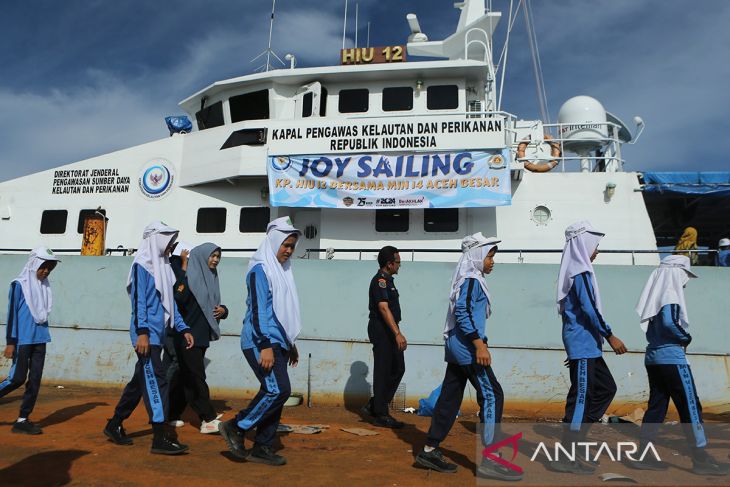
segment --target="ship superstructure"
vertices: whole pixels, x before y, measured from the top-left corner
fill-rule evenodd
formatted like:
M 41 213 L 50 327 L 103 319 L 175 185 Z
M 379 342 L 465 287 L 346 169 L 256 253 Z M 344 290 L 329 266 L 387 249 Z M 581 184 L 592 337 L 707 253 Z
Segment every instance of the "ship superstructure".
M 106 247 L 112 250 L 134 248 L 144 225 L 156 218 L 180 229 L 183 240 L 194 242 L 213 241 L 225 249 L 245 252 L 257 246 L 270 219 L 287 214 L 305 233 L 298 252 L 308 258 L 373 258 L 372 250 L 389 243 L 411 251 L 407 258 L 422 260 L 453 260 L 463 235 L 477 231 L 502 238 L 503 261 L 534 263 L 559 261 L 557 250 L 562 247 L 565 226 L 586 218 L 607 234 L 601 249 L 626 252 L 605 254 L 601 263 L 653 263 L 657 246 L 636 173 L 624 172 L 620 146 L 633 138 L 625 125 L 590 97 L 577 97 L 564 104 L 557 124 L 545 125 L 540 120 L 523 120 L 500 109 L 498 99 L 498 71 L 493 61 L 492 38 L 501 14 L 485 10 L 484 0 L 468 0 L 460 4 L 461 16 L 455 33 L 441 41 L 429 41 L 412 14 L 408 18 L 412 33 L 405 45 L 343 50 L 339 66 L 278 69 L 216 82 L 179 103 L 196 123 L 197 130 L 0 183 L 0 229 L 4 249 L 27 249 L 41 242 L 50 248 L 72 251 L 80 247 L 84 218 L 99 211 L 107 216 Z M 388 208 L 389 197 L 359 209 L 355 198 L 343 197 L 346 207 L 280 205 L 273 196 L 271 161 L 315 155 L 330 159 L 374 155 L 404 162 L 436 174 L 445 159 L 438 154 L 453 154 L 481 152 L 505 154 L 508 175 L 500 188 L 508 188 L 508 202 L 499 206 L 418 204 Z M 454 182 L 456 191 L 481 181 Z M 532 172 L 525 167 L 544 168 L 558 165 L 548 172 Z M 414 61 L 417 56 L 428 56 L 430 60 Z

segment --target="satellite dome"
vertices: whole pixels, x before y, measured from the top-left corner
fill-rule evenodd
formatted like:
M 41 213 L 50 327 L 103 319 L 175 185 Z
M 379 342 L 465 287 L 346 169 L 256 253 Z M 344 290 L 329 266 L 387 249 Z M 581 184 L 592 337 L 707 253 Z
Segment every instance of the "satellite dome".
M 606 111 L 600 101 L 588 96 L 576 96 L 566 101 L 561 107 L 558 114 L 558 121 L 561 125 L 560 130 L 560 137 L 565 139 L 563 144 L 565 148 L 576 153 L 587 152 L 606 144 L 608 136 Z

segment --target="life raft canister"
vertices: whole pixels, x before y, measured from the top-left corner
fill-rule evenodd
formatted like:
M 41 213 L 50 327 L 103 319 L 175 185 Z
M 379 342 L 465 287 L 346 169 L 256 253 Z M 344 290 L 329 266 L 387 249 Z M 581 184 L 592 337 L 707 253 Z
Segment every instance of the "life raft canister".
M 546 164 L 536 163 L 529 161 L 524 161 L 524 168 L 532 172 L 544 173 L 549 171 L 558 165 L 559 162 L 557 158 L 560 158 L 562 154 L 559 144 L 553 141 L 551 136 L 545 133 L 544 137 L 544 141 L 550 145 L 551 149 L 550 156 L 556 158 Z M 529 144 L 529 140 L 523 140 L 518 145 L 516 152 L 516 159 L 524 159 L 526 149 Z

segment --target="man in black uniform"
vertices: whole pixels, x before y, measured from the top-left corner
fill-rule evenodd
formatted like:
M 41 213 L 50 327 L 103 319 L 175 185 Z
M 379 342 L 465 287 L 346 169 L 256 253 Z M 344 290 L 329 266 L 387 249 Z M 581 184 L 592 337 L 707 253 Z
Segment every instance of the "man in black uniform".
M 400 267 L 400 256 L 396 247 L 386 246 L 379 251 L 378 258 L 379 270 L 371 281 L 369 289 L 369 312 L 368 335 L 373 347 L 374 361 L 373 384 L 373 396 L 364 408 L 364 412 L 374 417 L 373 425 L 390 428 L 402 428 L 404 423 L 398 421 L 389 414 L 388 405 L 391 401 L 405 372 L 404 350 L 407 346 L 407 342 L 398 325 L 401 320 L 401 312 L 398 292 L 394 284 L 393 275 L 397 274 Z

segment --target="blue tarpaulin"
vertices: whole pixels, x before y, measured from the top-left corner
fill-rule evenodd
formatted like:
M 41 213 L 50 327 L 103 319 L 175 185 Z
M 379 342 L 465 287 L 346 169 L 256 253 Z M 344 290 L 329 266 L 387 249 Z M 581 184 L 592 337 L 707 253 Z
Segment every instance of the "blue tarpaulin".
M 726 197 L 730 196 L 730 172 L 643 172 L 644 186 L 643 191 L 647 193 L 664 193 L 680 195 L 695 196 L 705 195 L 712 196 L 721 196 Z
M 182 115 L 184 116 L 172 116 L 164 117 L 171 136 L 175 133 L 190 133 L 192 130 L 192 124 L 188 118 L 189 117 Z

